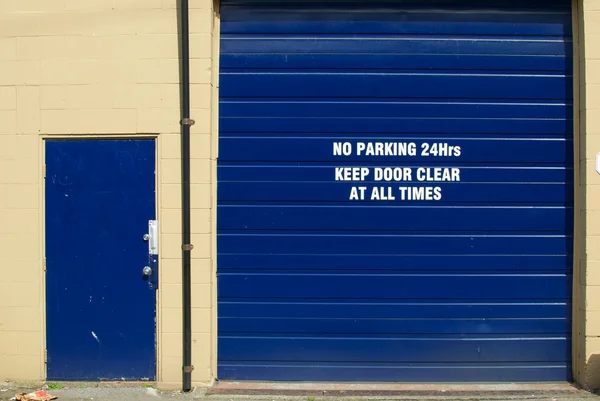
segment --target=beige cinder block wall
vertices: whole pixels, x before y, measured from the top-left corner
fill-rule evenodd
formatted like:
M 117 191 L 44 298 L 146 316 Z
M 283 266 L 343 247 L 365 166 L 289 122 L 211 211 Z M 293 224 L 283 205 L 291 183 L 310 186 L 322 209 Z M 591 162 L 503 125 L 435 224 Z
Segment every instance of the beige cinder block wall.
M 0 380 L 39 381 L 45 378 L 44 351 L 43 210 L 43 138 L 147 135 L 158 137 L 158 169 L 157 202 L 161 233 L 161 285 L 158 304 L 158 378 L 164 385 L 180 386 L 182 361 L 181 280 L 179 74 L 176 0 L 0 0 Z M 197 122 L 192 128 L 192 159 L 193 295 L 193 380 L 195 384 L 210 384 L 213 376 L 213 321 L 213 276 L 211 224 L 213 161 L 211 134 L 213 88 L 212 63 L 213 0 L 190 0 L 191 80 L 192 117 Z
M 574 360 L 576 379 L 584 386 L 595 389 L 600 388 L 600 176 L 595 170 L 595 157 L 600 151 L 600 0 L 576 0 L 576 9 L 575 20 L 577 27 L 575 76 L 579 102 L 575 109 L 575 116 L 579 116 L 579 124 L 575 127 L 579 134 L 579 144 L 576 148 L 576 160 L 580 161 L 577 188 L 575 244 L 576 258 L 574 309 Z
M 600 0 L 573 0 L 574 42 L 574 110 L 575 210 L 573 296 L 573 365 L 574 379 L 585 388 L 600 389 L 600 174 L 596 172 L 596 154 L 600 153 Z

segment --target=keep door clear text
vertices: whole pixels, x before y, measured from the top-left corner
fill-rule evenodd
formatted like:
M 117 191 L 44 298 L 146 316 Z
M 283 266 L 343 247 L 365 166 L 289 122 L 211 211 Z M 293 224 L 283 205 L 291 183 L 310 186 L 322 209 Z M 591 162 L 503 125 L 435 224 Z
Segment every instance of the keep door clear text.
M 457 167 L 430 167 L 420 166 L 416 167 L 384 166 L 354 166 L 350 167 L 334 167 L 335 181 L 363 183 L 367 185 L 354 186 L 350 188 L 349 200 L 394 201 L 442 201 L 443 192 L 441 187 L 436 183 L 447 182 L 461 182 L 461 169 Z M 423 159 L 448 158 L 459 158 L 462 153 L 461 147 L 447 143 L 433 142 L 333 142 L 333 155 L 341 158 L 353 156 L 364 157 L 370 162 L 380 157 L 387 162 L 398 159 L 389 164 L 397 164 L 401 161 L 405 162 L 413 158 L 421 164 L 426 164 Z M 401 183 L 393 186 L 392 183 Z

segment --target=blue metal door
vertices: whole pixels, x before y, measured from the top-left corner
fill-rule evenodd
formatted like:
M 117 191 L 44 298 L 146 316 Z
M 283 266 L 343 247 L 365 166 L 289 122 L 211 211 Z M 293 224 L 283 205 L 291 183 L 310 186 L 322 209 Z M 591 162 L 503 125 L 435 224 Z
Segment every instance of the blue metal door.
M 220 379 L 255 380 L 415 381 L 537 381 L 570 379 L 571 368 L 571 309 L 573 161 L 571 1 L 565 0 L 458 0 L 306 1 L 223 0 L 221 9 L 220 132 L 218 171 L 218 375 Z
M 156 368 L 155 343 L 155 289 L 143 274 L 143 268 L 149 264 L 149 251 L 144 236 L 148 231 L 148 222 L 155 219 L 155 140 L 48 140 L 45 145 L 46 157 L 46 175 L 45 182 L 46 276 L 47 376 L 49 380 L 154 380 Z

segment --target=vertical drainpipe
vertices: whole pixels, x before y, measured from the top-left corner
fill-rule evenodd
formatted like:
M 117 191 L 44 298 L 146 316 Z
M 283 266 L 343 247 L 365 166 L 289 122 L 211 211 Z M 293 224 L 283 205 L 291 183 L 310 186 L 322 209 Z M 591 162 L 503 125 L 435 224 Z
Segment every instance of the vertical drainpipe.
M 191 251 L 194 247 L 191 243 L 190 170 L 190 128 L 194 123 L 190 116 L 189 37 L 189 9 L 188 0 L 180 0 L 181 60 L 181 126 L 182 190 L 182 271 L 183 285 L 182 289 L 183 301 L 183 379 L 182 388 L 185 393 L 191 390 L 191 376 L 193 369 L 191 358 Z

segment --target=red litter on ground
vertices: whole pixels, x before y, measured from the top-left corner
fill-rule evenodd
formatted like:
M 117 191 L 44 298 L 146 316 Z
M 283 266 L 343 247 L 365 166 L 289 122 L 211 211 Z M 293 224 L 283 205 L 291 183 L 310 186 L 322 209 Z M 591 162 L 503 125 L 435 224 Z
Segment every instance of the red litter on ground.
M 53 400 L 59 397 L 51 395 L 45 391 L 41 390 L 29 393 L 21 393 L 15 395 L 15 400 L 20 401 L 48 401 Z

